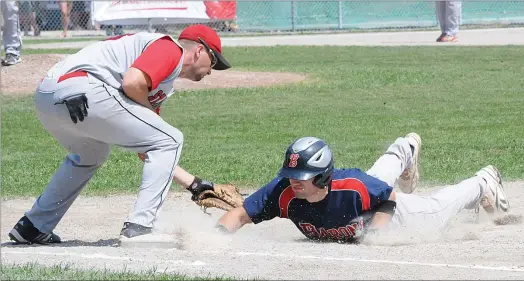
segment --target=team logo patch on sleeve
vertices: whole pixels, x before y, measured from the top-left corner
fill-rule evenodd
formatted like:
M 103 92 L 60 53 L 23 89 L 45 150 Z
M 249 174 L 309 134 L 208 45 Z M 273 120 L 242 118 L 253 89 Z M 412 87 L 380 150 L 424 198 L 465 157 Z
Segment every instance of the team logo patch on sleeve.
M 292 168 L 296 167 L 298 163 L 299 162 L 297 162 L 299 158 L 299 154 L 295 153 L 290 155 L 290 161 L 288 166 Z

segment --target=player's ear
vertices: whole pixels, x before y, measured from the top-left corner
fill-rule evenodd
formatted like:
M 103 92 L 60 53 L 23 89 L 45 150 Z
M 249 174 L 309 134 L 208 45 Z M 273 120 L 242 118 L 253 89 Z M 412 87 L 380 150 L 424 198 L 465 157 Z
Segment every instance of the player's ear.
M 207 55 L 207 52 L 205 48 L 202 44 L 198 44 L 197 46 L 199 57 L 200 59 L 200 56 Z
M 202 54 L 203 46 L 200 44 L 196 44 L 195 48 L 194 49 L 194 55 L 193 53 L 194 62 L 197 62 Z

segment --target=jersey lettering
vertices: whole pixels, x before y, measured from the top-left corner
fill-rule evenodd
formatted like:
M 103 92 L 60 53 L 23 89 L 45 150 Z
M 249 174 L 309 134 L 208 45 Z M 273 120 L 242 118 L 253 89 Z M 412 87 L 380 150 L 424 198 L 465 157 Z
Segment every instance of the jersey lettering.
M 312 224 L 308 223 L 301 223 L 299 224 L 301 228 L 305 234 L 306 236 L 311 237 L 318 237 L 319 235 L 318 231 L 316 229 Z
M 364 230 L 364 226 L 362 221 L 358 221 L 350 224 L 344 227 L 326 229 L 322 227 L 317 229 L 315 226 L 309 223 L 299 223 L 300 228 L 307 237 L 315 239 L 329 238 L 335 240 L 343 240 L 352 238 L 356 236 L 360 236 Z
M 167 95 L 161 90 L 160 90 L 153 95 L 151 96 L 148 96 L 148 99 L 150 103 L 153 107 L 155 107 L 164 101 L 167 97 Z

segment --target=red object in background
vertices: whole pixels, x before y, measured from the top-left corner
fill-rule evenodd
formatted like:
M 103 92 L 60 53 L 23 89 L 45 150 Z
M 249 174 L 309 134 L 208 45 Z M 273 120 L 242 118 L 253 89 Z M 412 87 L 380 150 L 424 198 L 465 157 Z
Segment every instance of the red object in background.
M 206 7 L 206 12 L 210 19 L 231 20 L 236 19 L 236 1 L 207 1 L 203 0 Z

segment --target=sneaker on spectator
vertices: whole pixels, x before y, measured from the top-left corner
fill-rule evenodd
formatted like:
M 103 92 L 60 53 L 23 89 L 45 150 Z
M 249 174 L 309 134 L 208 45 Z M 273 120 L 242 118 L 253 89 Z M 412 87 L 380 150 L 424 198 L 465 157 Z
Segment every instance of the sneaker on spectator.
M 457 36 L 453 35 L 446 35 L 439 39 L 441 40 L 437 42 L 456 42 L 458 41 Z
M 1 64 L 4 66 L 9 66 L 17 64 L 21 62 L 22 61 L 20 56 L 15 55 L 10 53 L 6 54 L 6 59 L 2 59 Z

